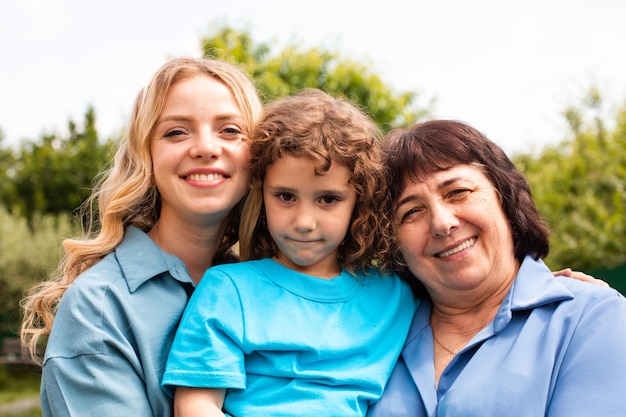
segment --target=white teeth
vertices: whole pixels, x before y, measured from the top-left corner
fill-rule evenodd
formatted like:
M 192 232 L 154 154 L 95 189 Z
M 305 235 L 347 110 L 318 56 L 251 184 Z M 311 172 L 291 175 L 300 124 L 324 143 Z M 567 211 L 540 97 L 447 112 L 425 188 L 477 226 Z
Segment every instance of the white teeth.
M 476 242 L 476 238 L 471 238 L 460 245 L 448 251 L 437 254 L 437 258 L 438 257 L 442 258 L 450 256 L 459 252 L 471 246 Z
M 192 174 L 187 177 L 189 180 L 205 182 L 206 182 L 223 178 L 222 177 L 222 175 L 217 173 L 214 173 L 210 174 Z

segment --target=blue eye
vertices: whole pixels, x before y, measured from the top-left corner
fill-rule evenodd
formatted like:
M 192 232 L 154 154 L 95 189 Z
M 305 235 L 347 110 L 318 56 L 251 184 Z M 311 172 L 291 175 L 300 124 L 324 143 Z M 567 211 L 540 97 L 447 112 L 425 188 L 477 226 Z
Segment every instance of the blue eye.
M 235 126 L 228 126 L 221 130 L 221 133 L 225 139 L 232 140 L 242 139 L 244 138 L 244 134 L 241 129 Z

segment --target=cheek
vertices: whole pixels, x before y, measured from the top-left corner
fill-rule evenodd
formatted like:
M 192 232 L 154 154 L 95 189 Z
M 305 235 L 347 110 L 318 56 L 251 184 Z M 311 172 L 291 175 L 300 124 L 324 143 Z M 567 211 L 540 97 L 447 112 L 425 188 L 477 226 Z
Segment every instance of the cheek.
M 150 156 L 152 161 L 153 171 L 155 174 L 164 169 L 173 167 L 176 162 L 173 162 L 180 159 L 182 150 L 180 146 L 174 146 L 163 141 L 155 140 L 150 147 Z
M 397 229 L 396 239 L 400 249 L 403 254 L 408 254 L 413 253 L 419 250 L 423 244 L 426 236 L 423 231 L 418 228 L 407 225 L 403 225 Z
M 163 179 L 166 175 L 166 171 L 168 170 L 169 163 L 168 157 L 162 153 L 153 153 L 152 160 L 152 173 L 153 183 L 158 187 L 162 183 Z
M 250 153 L 248 145 L 242 143 L 238 146 L 234 147 L 232 151 L 233 159 L 233 168 L 237 169 L 238 174 L 236 175 L 238 186 L 243 189 L 242 192 L 242 197 L 248 190 L 251 176 L 249 171 Z
M 287 218 L 288 213 L 284 210 L 282 210 L 275 205 L 271 199 L 265 199 L 264 206 L 265 215 L 268 228 L 271 230 L 275 229 L 281 222 L 285 222 Z
M 233 158 L 238 164 L 241 169 L 245 169 L 247 171 L 248 166 L 250 161 L 250 150 L 249 145 L 243 142 L 238 142 L 232 145 L 234 145 L 231 151 Z
M 249 170 L 245 168 L 243 168 L 241 174 L 240 176 L 239 174 L 240 179 L 240 183 L 244 188 L 244 193 L 248 191 L 249 188 L 251 175 Z

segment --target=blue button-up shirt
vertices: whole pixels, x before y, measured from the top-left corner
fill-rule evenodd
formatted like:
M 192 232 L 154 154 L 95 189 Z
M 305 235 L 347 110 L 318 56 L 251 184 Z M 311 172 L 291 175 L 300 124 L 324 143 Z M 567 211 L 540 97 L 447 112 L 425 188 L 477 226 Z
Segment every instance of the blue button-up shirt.
M 439 386 L 435 388 L 432 331 L 430 325 L 431 303 L 424 302 L 416 313 L 406 344 L 382 398 L 368 415 L 378 417 L 410 416 L 414 417 L 427 416 L 465 417 L 540 416 L 626 416 L 626 299 L 615 290 L 563 277 L 554 278 L 543 262 L 526 257 L 513 285 L 492 323 L 476 335 L 448 365 L 440 377 Z
M 193 283 L 183 262 L 178 258 L 161 250 L 145 233 L 131 226 L 117 249 L 78 277 L 65 293 L 59 307 L 45 353 L 41 390 L 41 404 L 43 416 L 126 416 L 139 417 L 150 416 L 167 417 L 173 415 L 171 399 L 161 390 L 160 385 L 171 343 L 188 299 L 187 292 Z

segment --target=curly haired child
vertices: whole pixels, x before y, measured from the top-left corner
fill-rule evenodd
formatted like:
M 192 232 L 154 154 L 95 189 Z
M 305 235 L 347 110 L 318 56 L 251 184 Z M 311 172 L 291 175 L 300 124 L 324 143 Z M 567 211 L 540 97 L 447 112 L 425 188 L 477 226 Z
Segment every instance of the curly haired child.
M 269 103 L 250 140 L 251 154 L 251 188 L 244 205 L 240 233 L 240 263 L 214 267 L 208 270 L 192 297 L 182 320 L 168 360 L 163 386 L 175 399 L 175 409 L 178 416 L 203 415 L 364 416 L 370 404 L 378 399 L 402 348 L 416 305 L 410 287 L 394 274 L 387 272 L 381 255 L 390 249 L 390 220 L 380 213 L 387 197 L 385 170 L 381 163 L 380 131 L 366 114 L 346 100 L 334 98 L 318 90 L 305 90 L 299 94 Z

